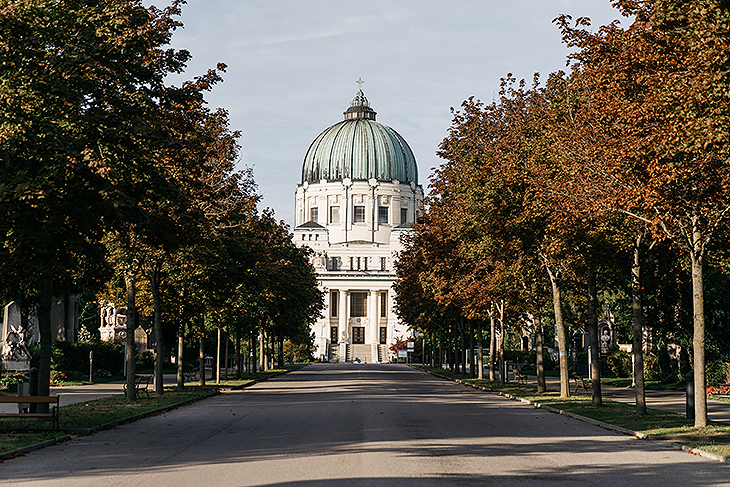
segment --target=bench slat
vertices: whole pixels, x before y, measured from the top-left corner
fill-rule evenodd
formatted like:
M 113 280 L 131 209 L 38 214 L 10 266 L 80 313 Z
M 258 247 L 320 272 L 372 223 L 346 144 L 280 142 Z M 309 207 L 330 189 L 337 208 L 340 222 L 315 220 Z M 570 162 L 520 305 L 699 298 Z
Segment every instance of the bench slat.
M 0 396 L 0 403 L 46 403 L 50 404 L 58 402 L 58 396 Z
M 0 413 L 0 417 L 9 418 L 20 418 L 24 417 L 33 418 L 54 418 L 54 413 Z

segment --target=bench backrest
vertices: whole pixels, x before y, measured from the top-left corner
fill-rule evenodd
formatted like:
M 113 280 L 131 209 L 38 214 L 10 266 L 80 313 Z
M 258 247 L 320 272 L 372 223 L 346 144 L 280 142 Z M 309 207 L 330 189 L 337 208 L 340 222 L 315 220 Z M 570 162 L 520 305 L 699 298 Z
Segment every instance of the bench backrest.
M 0 403 L 48 403 L 46 404 L 56 403 L 58 400 L 58 396 L 0 396 Z

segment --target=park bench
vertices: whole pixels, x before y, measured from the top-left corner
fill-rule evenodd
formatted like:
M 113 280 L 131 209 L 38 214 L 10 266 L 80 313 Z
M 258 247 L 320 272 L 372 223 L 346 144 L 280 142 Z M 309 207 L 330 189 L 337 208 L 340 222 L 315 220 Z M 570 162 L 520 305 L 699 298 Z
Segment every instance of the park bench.
M 586 394 L 592 392 L 591 381 L 577 374 L 573 374 L 573 378 L 575 383 L 575 393 L 577 394 L 579 390 Z
M 144 392 L 148 398 L 149 396 L 149 391 L 148 387 L 154 376 L 152 375 L 140 375 L 135 376 L 135 390 L 136 396 L 140 396 L 140 392 Z M 127 389 L 127 383 L 125 382 L 123 386 L 123 390 L 126 395 Z
M 183 374 L 184 378 L 184 382 L 193 382 L 198 380 L 198 370 L 192 370 L 188 371 L 184 371 Z
M 517 368 L 513 368 L 512 371 L 514 375 L 515 381 L 525 384 L 527 383 L 527 375 L 521 373 L 519 369 Z
M 60 395 L 54 396 L 0 396 L 0 404 L 48 404 L 50 405 L 55 404 L 48 413 L 29 412 L 7 413 L 0 413 L 0 418 L 25 418 L 52 419 L 54 431 L 59 429 L 59 401 Z

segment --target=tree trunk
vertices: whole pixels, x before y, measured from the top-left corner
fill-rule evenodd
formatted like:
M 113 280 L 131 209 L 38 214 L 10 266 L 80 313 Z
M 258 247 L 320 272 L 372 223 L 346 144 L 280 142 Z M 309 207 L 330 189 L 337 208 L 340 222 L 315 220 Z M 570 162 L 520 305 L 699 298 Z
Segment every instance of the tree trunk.
M 703 250 L 701 240 L 701 234 L 697 222 L 693 220 L 692 248 L 690 252 L 692 277 L 693 307 L 693 321 L 694 329 L 693 333 L 694 389 L 695 427 L 707 427 L 707 412 L 705 378 L 705 329 L 704 306 L 703 275 Z
M 478 349 L 477 366 L 478 379 L 484 379 L 483 347 L 482 324 L 481 318 L 477 323 L 477 345 Z
M 551 283 L 553 302 L 557 340 L 558 340 L 560 380 L 560 391 L 561 397 L 569 397 L 570 393 L 569 384 L 567 346 L 567 341 L 564 323 L 563 322 L 561 296 L 561 291 L 557 277 L 552 271 L 549 265 L 545 264 Z
M 474 351 L 475 347 L 474 338 L 474 329 L 472 321 L 468 319 L 469 343 L 470 343 L 469 356 L 470 377 L 473 378 L 476 376 Z
M 646 405 L 644 384 L 643 363 L 643 311 L 641 287 L 641 271 L 640 248 L 643 236 L 643 232 L 638 232 L 633 254 L 632 277 L 631 287 L 632 293 L 633 333 L 632 351 L 634 362 L 633 372 L 635 387 L 636 415 L 642 415 L 646 414 Z
M 279 365 L 278 366 L 279 370 L 284 368 L 284 341 L 282 337 L 279 337 L 278 343 L 279 347 L 278 360 Z
M 490 319 L 490 339 L 489 362 L 489 381 L 496 381 L 495 370 L 495 361 L 496 339 L 496 335 L 495 314 L 492 308 L 489 313 Z
M 164 393 L 163 373 L 164 363 L 164 349 L 162 340 L 161 319 L 161 303 L 159 290 L 161 269 L 161 261 L 156 261 L 150 272 L 149 277 L 150 286 L 154 305 L 153 333 L 155 344 L 155 360 L 154 364 L 155 390 L 155 396 L 162 396 Z
M 127 360 L 126 375 L 126 382 L 127 386 L 126 397 L 127 402 L 136 400 L 136 391 L 135 384 L 136 376 L 135 337 L 134 337 L 136 326 L 136 285 L 134 275 L 130 274 L 125 275 L 125 282 L 127 294 L 127 331 L 126 342 L 127 346 L 126 355 Z
M 540 313 L 538 311 L 533 319 L 535 334 L 536 362 L 537 386 L 537 391 L 539 395 L 547 391 L 546 386 L 544 366 L 543 347 L 543 332 Z
M 256 342 L 257 338 L 256 332 L 252 330 L 249 336 L 249 359 L 250 365 L 252 369 L 251 372 L 255 373 L 257 371 L 256 368 L 257 361 L 258 359 Z
M 235 374 L 237 379 L 240 379 L 242 374 L 241 365 L 241 325 L 237 323 L 236 330 L 236 342 L 235 347 L 236 365 Z
M 51 320 L 51 312 L 53 288 L 53 279 L 52 275 L 48 274 L 43 276 L 41 284 L 39 308 L 38 309 L 38 320 L 40 345 L 39 368 L 38 396 L 50 396 L 50 378 L 51 366 L 52 346 L 53 342 Z M 36 404 L 36 412 L 41 413 L 49 413 L 49 404 Z
M 453 369 L 455 373 L 460 373 L 460 357 L 461 355 L 459 349 L 459 334 L 458 327 L 454 324 L 452 327 L 452 353 Z
M 600 377 L 600 363 L 597 308 L 598 308 L 597 291 L 595 273 L 593 269 L 589 269 L 588 274 L 587 319 L 588 323 L 591 363 L 591 371 L 592 405 L 597 406 L 602 406 L 602 399 Z
M 505 336 L 504 317 L 504 302 L 502 301 L 498 306 L 500 331 L 499 332 L 499 345 L 498 343 L 499 350 L 498 354 L 499 360 L 499 365 L 500 383 L 505 384 L 507 380 L 506 364 L 504 358 L 504 340 Z
M 461 373 L 462 375 L 466 376 L 467 372 L 467 358 L 466 341 L 464 320 L 461 316 L 458 321 L 459 337 L 460 351 Z
M 204 342 L 205 320 L 205 315 L 203 315 L 199 330 L 198 338 L 199 352 L 199 386 L 206 386 L 206 379 L 205 356 Z
M 181 321 L 178 328 L 177 339 L 178 337 L 177 364 L 177 385 L 178 389 L 183 389 L 184 387 L 183 350 L 184 352 L 184 333 L 185 327 L 184 322 Z
M 220 372 L 221 366 L 220 368 L 221 350 L 221 330 L 219 325 L 217 328 L 217 344 L 216 367 L 216 384 L 220 384 Z
M 260 358 L 259 371 L 266 371 L 266 348 L 265 333 L 263 330 L 260 332 L 259 345 L 259 354 Z
M 424 333 L 421 337 L 421 365 L 426 366 L 426 334 Z M 429 340 L 428 344 L 431 345 L 431 341 Z M 429 354 L 429 358 L 430 356 L 432 354 Z

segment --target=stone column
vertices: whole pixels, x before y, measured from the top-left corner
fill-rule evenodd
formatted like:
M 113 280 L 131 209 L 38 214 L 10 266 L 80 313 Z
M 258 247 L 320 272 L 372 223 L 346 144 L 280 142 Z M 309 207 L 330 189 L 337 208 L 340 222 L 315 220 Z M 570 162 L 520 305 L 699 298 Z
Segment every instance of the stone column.
M 347 330 L 347 294 L 344 290 L 340 289 L 338 292 L 338 331 L 337 344 L 341 341 L 342 334 Z
M 344 322 L 344 326 L 341 332 L 345 332 L 346 340 L 347 343 L 351 343 L 351 334 L 349 328 L 349 321 L 350 311 L 351 305 L 349 297 L 350 291 L 344 292 L 345 309 Z
M 378 309 L 378 291 L 370 289 L 369 299 L 369 309 L 368 313 L 371 321 L 369 329 L 370 341 L 369 339 L 368 343 L 377 343 L 378 339 L 378 324 L 379 320 Z

